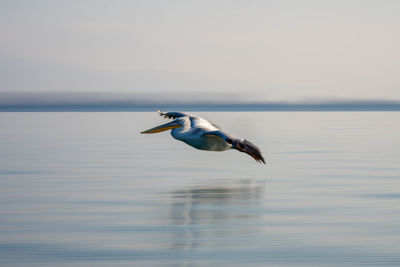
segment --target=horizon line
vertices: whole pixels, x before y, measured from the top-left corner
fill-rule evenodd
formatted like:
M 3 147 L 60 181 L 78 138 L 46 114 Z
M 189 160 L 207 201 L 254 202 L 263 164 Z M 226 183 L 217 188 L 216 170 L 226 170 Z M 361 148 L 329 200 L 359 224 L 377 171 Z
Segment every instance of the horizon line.
M 0 112 L 37 111 L 151 111 L 159 109 L 169 110 L 206 111 L 400 111 L 400 100 L 370 99 L 314 99 L 292 100 L 258 101 L 230 99 L 228 97 L 220 98 L 224 95 L 217 95 L 213 100 L 201 99 L 196 101 L 192 99 L 197 95 L 186 94 L 186 98 L 178 101 L 173 98 L 174 93 L 166 95 L 159 94 L 151 100 L 149 95 L 128 93 L 92 92 L 0 92 Z
M 201 102 L 181 102 L 177 103 L 171 102 L 166 103 L 152 102 L 142 102 L 138 101 L 132 102 L 127 101 L 123 102 L 115 101 L 105 103 L 101 102 L 71 103 L 46 103 L 28 104 L 24 103 L 4 105 L 6 104 L 0 104 L 0 112 L 29 112 L 58 111 L 62 112 L 75 111 L 143 111 L 154 111 L 158 109 L 167 110 L 205 111 L 400 111 L 400 101 L 358 101 L 304 102 L 289 102 L 279 101 L 270 102 L 266 101 L 262 102 L 247 102 L 243 103 L 237 102 L 215 102 L 211 103 Z

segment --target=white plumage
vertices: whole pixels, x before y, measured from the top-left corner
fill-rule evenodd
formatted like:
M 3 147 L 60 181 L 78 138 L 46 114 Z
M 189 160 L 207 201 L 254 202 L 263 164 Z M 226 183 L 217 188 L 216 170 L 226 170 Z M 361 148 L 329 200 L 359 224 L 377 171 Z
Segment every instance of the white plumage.
M 178 112 L 172 112 L 164 113 L 158 111 L 159 114 L 165 118 L 174 119 L 173 121 L 150 129 L 142 132 L 147 134 L 160 132 L 171 129 L 171 135 L 176 139 L 182 141 L 191 146 L 197 149 L 212 151 L 224 151 L 230 149 L 234 149 L 248 154 L 253 157 L 256 161 L 266 163 L 258 147 L 243 138 L 239 138 L 227 132 L 222 130 L 214 124 L 200 117 Z

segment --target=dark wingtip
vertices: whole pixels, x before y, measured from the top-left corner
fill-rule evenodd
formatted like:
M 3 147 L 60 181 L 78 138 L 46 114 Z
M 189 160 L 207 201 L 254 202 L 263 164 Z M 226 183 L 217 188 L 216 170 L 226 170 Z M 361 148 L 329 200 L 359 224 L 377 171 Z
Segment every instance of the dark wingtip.
M 247 140 L 243 140 L 241 144 L 242 144 L 242 147 L 237 147 L 238 150 L 242 152 L 244 152 L 248 154 L 252 157 L 258 162 L 261 163 L 266 164 L 266 163 L 263 157 L 259 148 L 249 141 Z
M 265 160 L 264 159 L 261 155 L 256 155 L 258 156 L 253 156 L 253 157 L 257 162 L 261 163 L 266 164 Z

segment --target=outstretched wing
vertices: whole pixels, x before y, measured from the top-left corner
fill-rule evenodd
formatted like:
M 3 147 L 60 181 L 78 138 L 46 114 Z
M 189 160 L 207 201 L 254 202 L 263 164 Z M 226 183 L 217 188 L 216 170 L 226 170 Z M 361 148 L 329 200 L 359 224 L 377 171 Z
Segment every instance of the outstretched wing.
M 171 119 L 175 119 L 180 117 L 189 116 L 189 114 L 178 112 L 170 112 L 164 113 L 160 110 L 157 110 L 157 111 L 159 115 L 164 117 L 165 118 Z
M 220 129 L 220 127 L 200 117 L 181 112 L 169 112 L 165 113 L 160 110 L 157 110 L 157 111 L 161 117 L 162 116 L 165 118 L 171 119 L 175 119 L 180 117 L 184 117 L 186 116 L 190 118 L 191 126 L 192 127 L 197 127 L 204 128 L 207 130 L 211 131 Z

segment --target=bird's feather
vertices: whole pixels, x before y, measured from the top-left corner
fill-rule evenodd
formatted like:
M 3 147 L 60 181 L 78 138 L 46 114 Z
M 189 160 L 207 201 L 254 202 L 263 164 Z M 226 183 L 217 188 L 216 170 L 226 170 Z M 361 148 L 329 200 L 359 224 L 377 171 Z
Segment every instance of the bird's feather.
M 163 118 L 174 119 L 181 117 L 189 116 L 188 114 L 179 112 L 170 112 L 164 113 L 160 110 L 158 110 L 159 115 L 165 117 Z

